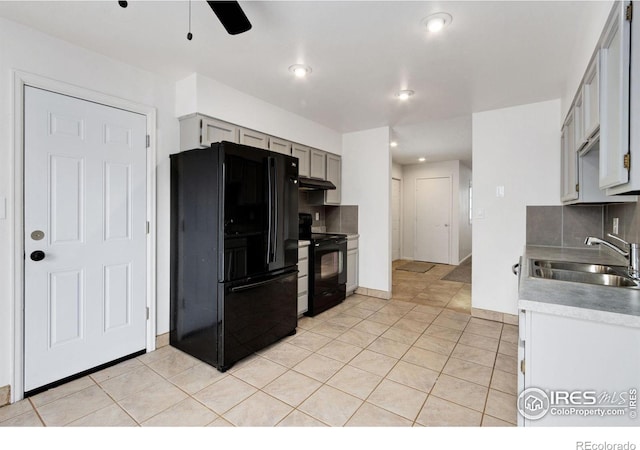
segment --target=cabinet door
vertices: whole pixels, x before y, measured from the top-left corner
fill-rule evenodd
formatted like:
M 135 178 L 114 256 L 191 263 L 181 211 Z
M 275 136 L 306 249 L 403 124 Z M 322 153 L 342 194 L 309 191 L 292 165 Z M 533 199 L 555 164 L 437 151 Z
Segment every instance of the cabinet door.
M 287 141 L 277 138 L 273 137 L 269 137 L 269 150 L 273 151 L 287 155 L 291 155 L 291 143 Z
M 599 188 L 604 189 L 629 182 L 629 171 L 624 159 L 629 149 L 628 137 L 629 133 L 629 86 L 630 64 L 630 22 L 626 20 L 625 14 L 626 8 L 629 2 L 625 1 L 613 10 L 605 27 L 603 43 L 600 49 L 600 164 Z
M 232 124 L 210 118 L 202 117 L 201 120 L 201 131 L 200 142 L 202 147 L 208 147 L 217 142 L 226 141 L 236 143 L 238 143 L 238 127 Z
M 584 133 L 584 105 L 582 91 L 579 91 L 576 97 L 574 105 L 574 146 L 576 151 L 579 152 L 585 147 L 588 141 Z
M 331 182 L 336 186 L 336 190 L 329 190 L 325 191 L 325 204 L 332 205 L 339 205 L 341 201 L 341 157 L 337 155 L 327 154 L 326 157 L 326 179 Z
M 299 158 L 299 176 L 309 178 L 310 176 L 310 148 L 294 143 L 292 146 L 292 156 Z
M 347 253 L 347 275 L 346 292 L 350 293 L 356 290 L 358 286 L 358 250 L 356 249 L 354 250 L 349 250 Z
M 577 173 L 577 169 L 578 155 L 575 149 L 575 144 L 574 119 L 573 110 L 571 110 L 568 116 L 562 131 L 561 144 L 561 200 L 564 202 L 575 200 L 578 198 Z
M 310 179 L 311 178 L 326 180 L 326 153 L 323 151 L 315 149 L 311 149 L 310 175 Z
M 260 133 L 256 131 L 248 129 L 240 128 L 239 133 L 239 143 L 250 146 L 264 149 L 268 149 L 268 137 L 266 134 Z
M 638 374 L 640 370 L 640 329 L 530 311 L 526 311 L 525 320 L 520 322 L 519 334 L 524 338 L 524 388 L 537 388 L 549 393 L 553 391 L 576 393 L 578 398 L 569 402 L 558 398 L 548 411 L 537 420 L 524 419 L 524 426 L 627 426 L 640 424 L 638 419 L 630 416 L 629 411 L 624 415 L 584 416 L 577 414 L 555 414 L 554 407 L 578 406 L 582 398 L 579 392 L 594 391 L 598 394 L 615 395 L 611 403 L 604 402 L 595 406 L 606 407 L 626 400 L 628 408 L 629 390 L 638 388 Z
M 583 129 L 585 138 L 590 138 L 595 135 L 599 128 L 599 66 L 600 54 L 598 50 L 593 58 L 586 71 L 582 88 L 582 100 L 583 108 L 582 112 L 583 120 Z

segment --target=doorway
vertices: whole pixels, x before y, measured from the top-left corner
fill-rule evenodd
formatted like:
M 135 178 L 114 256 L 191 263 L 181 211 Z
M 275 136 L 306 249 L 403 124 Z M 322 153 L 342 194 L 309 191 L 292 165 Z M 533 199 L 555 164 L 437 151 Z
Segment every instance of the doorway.
M 392 209 L 392 261 L 400 259 L 402 254 L 401 249 L 401 180 L 396 178 L 392 178 L 392 195 L 391 199 Z
M 435 178 L 420 178 L 416 179 L 415 205 L 416 217 L 415 248 L 414 252 L 415 260 L 435 263 L 450 264 L 451 216 L 452 192 L 451 177 L 437 177 Z

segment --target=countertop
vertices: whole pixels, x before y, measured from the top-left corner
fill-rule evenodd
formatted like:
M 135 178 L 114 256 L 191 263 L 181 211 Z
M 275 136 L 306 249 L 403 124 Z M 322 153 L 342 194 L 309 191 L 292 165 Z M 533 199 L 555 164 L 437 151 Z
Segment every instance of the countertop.
M 640 289 L 621 288 L 530 277 L 530 259 L 541 259 L 614 265 L 627 265 L 625 259 L 614 255 L 607 250 L 577 249 L 550 247 L 527 246 L 520 261 L 519 294 L 519 309 L 541 312 L 625 326 L 640 327 Z

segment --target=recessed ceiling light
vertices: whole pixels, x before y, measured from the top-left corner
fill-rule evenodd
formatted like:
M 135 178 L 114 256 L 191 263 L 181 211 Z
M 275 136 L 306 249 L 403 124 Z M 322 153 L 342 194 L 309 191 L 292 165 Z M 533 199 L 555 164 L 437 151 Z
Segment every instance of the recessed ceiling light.
M 406 100 L 414 94 L 414 91 L 410 90 L 402 90 L 398 92 L 397 97 L 401 100 Z
M 395 141 L 391 141 L 393 142 L 390 142 L 390 146 L 393 147 L 397 147 L 398 145 L 399 144 Z
M 421 157 L 417 160 L 420 162 L 425 162 L 426 160 L 426 158 L 425 157 Z
M 301 64 L 296 64 L 289 67 L 289 71 L 293 73 L 296 77 L 300 78 L 304 78 L 304 77 L 312 72 L 312 70 L 310 66 Z
M 452 20 L 452 16 L 447 13 L 441 12 L 429 16 L 423 19 L 422 23 L 426 28 L 429 32 L 438 32 L 450 24 Z

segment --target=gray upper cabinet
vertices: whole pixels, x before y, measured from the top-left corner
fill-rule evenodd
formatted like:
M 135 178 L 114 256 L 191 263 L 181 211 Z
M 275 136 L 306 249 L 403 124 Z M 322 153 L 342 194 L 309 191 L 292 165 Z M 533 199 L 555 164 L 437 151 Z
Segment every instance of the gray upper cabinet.
M 299 158 L 299 176 L 309 178 L 310 176 L 310 148 L 299 144 L 293 143 L 292 146 L 292 156 Z
M 310 178 L 326 180 L 326 152 L 319 150 L 315 149 L 311 149 L 310 164 Z
M 630 65 L 630 21 L 626 20 L 626 1 L 619 5 L 615 5 L 605 27 L 600 48 L 600 170 L 599 185 L 601 189 L 611 188 L 629 181 L 629 166 L 625 160 L 629 149 L 629 87 Z
M 575 110 L 572 108 L 568 115 L 562 130 L 561 145 L 561 200 L 566 203 L 578 199 L 578 194 L 577 176 L 578 156 L 576 151 L 575 138 Z
M 582 98 L 583 108 L 582 115 L 583 123 L 582 127 L 583 131 L 583 140 L 587 140 L 594 137 L 599 130 L 599 66 L 599 52 L 598 50 L 590 63 L 585 74 L 584 81 L 582 87 Z
M 265 134 L 252 130 L 244 128 L 239 128 L 239 143 L 245 145 L 265 149 L 269 149 L 269 136 Z
M 291 150 L 292 146 L 291 142 L 277 138 L 273 137 L 269 137 L 269 150 L 280 153 L 288 155 L 292 154 Z
M 326 177 L 327 181 L 331 181 L 337 188 L 334 190 L 329 190 L 325 191 L 325 199 L 324 203 L 328 205 L 340 205 L 341 201 L 341 157 L 327 152 L 326 157 Z
M 194 114 L 180 118 L 180 150 L 182 151 L 202 147 L 208 147 L 215 142 L 226 141 L 238 143 L 239 135 L 239 128 L 232 124 L 198 114 Z

